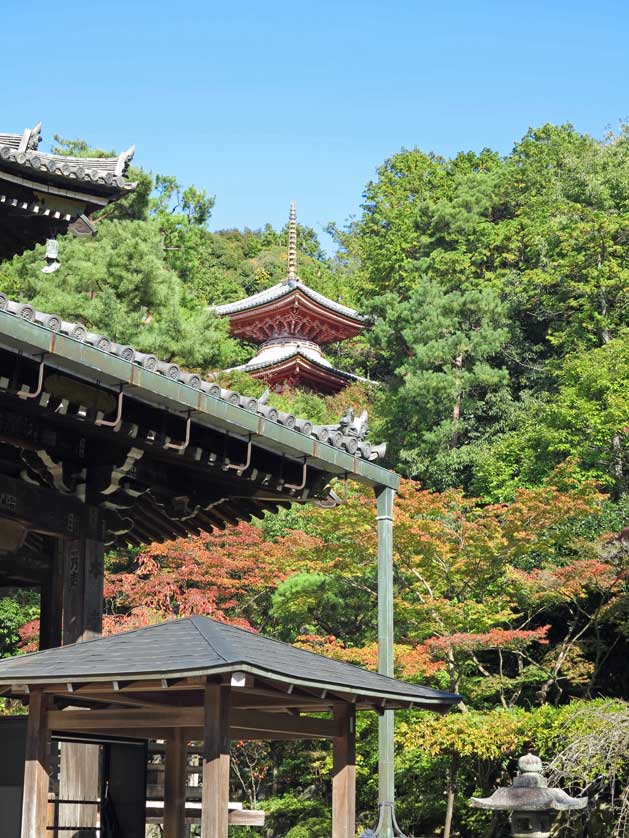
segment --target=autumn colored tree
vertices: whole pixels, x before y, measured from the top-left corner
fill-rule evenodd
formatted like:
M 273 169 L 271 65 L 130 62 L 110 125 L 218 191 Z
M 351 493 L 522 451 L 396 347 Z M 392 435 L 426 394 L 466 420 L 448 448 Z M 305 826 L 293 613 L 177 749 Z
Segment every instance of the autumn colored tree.
M 226 530 L 149 546 L 134 556 L 114 556 L 109 558 L 105 589 L 106 613 L 106 631 L 113 632 L 137 625 L 199 614 L 251 628 L 249 616 L 263 613 L 259 600 L 278 580 L 278 568 L 264 558 L 263 537 L 260 528 L 243 523 Z M 263 627 L 264 620 L 255 620 L 259 627 Z

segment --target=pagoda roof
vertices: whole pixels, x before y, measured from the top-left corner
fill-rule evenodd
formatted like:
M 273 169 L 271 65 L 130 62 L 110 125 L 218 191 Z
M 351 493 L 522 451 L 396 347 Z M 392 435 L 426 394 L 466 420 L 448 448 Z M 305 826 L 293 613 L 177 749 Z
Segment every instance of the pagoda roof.
M 211 307 L 217 315 L 229 317 L 231 334 L 254 343 L 262 343 L 279 338 L 294 337 L 321 345 L 347 339 L 360 333 L 365 327 L 367 320 L 354 309 L 337 302 L 310 288 L 297 275 L 297 228 L 295 203 L 291 202 L 288 230 L 288 270 L 286 279 L 269 288 L 238 301 Z
M 337 313 L 354 320 L 363 328 L 366 321 L 365 317 L 352 308 L 332 300 L 324 295 L 313 290 L 299 279 L 285 280 L 269 288 L 243 299 L 227 304 L 213 307 L 216 313 L 222 315 L 231 315 L 254 308 L 258 308 L 286 296 L 301 293 L 330 311 Z
M 254 343 L 260 343 L 279 335 L 295 335 L 324 345 L 358 335 L 365 327 L 367 319 L 355 310 L 332 300 L 310 288 L 299 279 L 289 279 L 247 298 L 223 305 L 211 307 L 216 314 L 229 317 L 231 334 Z
M 284 353 L 276 355 L 273 359 L 257 362 L 253 361 L 226 371 L 228 372 L 236 370 L 245 372 L 255 378 L 266 381 L 270 386 L 281 383 L 289 383 L 293 386 L 309 384 L 321 392 L 334 393 L 338 392 L 352 382 L 360 381 L 365 382 L 369 380 L 344 370 L 337 369 L 327 362 L 318 358 L 303 348 L 292 348 Z

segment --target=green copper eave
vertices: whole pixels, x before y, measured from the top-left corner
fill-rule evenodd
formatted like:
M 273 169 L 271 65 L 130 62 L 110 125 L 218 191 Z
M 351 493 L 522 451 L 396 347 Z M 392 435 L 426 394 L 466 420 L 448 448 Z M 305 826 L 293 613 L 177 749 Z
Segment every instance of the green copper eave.
M 230 403 L 111 355 L 96 348 L 4 312 L 0 312 L 0 344 L 38 360 L 41 353 L 45 353 L 45 361 L 49 366 L 78 377 L 86 381 L 115 389 L 125 384 L 125 392 L 135 399 L 182 416 L 191 411 L 193 422 L 244 437 L 252 435 L 257 446 L 297 459 L 307 457 L 310 464 L 320 469 L 339 476 L 346 476 L 367 485 L 397 490 L 400 478 L 397 474 L 382 467 L 278 424 Z

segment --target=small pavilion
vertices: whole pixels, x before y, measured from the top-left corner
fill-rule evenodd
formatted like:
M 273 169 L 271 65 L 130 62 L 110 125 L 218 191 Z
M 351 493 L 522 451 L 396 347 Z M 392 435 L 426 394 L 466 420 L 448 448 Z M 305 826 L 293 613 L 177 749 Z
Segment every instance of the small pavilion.
M 239 370 L 266 382 L 271 388 L 300 387 L 324 394 L 337 393 L 353 381 L 364 380 L 350 372 L 334 368 L 326 358 L 322 349 L 326 344 L 345 340 L 359 334 L 366 326 L 366 319 L 356 311 L 338 303 L 313 290 L 301 281 L 297 273 L 297 230 L 295 202 L 290 207 L 288 238 L 288 272 L 285 280 L 259 293 L 229 304 L 213 307 L 215 313 L 229 318 L 231 335 L 259 345 L 258 354 L 245 364 L 227 371 Z
M 400 681 L 282 643 L 205 617 L 193 617 L 0 662 L 0 688 L 5 695 L 20 696 L 29 703 L 21 838 L 43 838 L 49 828 L 49 776 L 47 768 L 51 733 L 68 735 L 85 733 L 141 739 L 158 738 L 167 741 L 163 829 L 164 838 L 182 838 L 185 825 L 185 772 L 187 743 L 192 740 L 203 742 L 202 762 L 201 838 L 228 838 L 230 740 L 326 739 L 333 741 L 332 838 L 355 838 L 355 712 L 415 708 L 447 712 L 459 696 Z M 134 801 L 144 813 L 145 799 Z

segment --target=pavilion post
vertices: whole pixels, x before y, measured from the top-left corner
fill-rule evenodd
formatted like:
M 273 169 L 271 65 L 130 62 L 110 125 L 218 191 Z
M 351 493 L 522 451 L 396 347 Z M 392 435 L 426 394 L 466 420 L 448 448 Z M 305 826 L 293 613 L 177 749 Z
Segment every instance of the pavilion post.
M 334 717 L 339 726 L 338 734 L 333 741 L 332 819 L 332 838 L 355 838 L 356 828 L 355 822 L 356 796 L 355 732 L 355 706 L 348 704 L 334 706 Z
M 184 731 L 180 728 L 173 728 L 166 740 L 165 786 L 164 805 L 163 838 L 185 838 L 186 822 L 185 812 L 186 800 L 187 768 L 187 741 Z
M 33 690 L 30 695 L 25 756 L 25 763 L 22 814 L 21 838 L 42 838 L 46 833 L 48 810 L 48 800 L 49 778 L 47 763 L 48 761 L 49 735 L 47 720 L 47 697 L 42 690 Z
M 393 511 L 395 491 L 387 487 L 376 487 L 377 507 L 378 551 L 378 672 L 391 678 L 394 674 L 393 649 L 394 630 L 393 613 Z M 393 834 L 392 808 L 394 801 L 394 712 L 386 709 L 379 719 L 379 802 L 381 818 L 380 838 L 392 838 Z
M 207 683 L 205 689 L 205 709 L 203 755 L 202 821 L 201 826 L 201 838 L 228 838 L 229 773 L 230 769 L 230 724 L 231 686 L 222 684 Z

